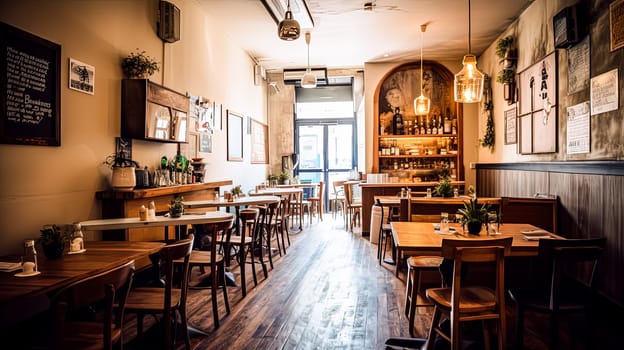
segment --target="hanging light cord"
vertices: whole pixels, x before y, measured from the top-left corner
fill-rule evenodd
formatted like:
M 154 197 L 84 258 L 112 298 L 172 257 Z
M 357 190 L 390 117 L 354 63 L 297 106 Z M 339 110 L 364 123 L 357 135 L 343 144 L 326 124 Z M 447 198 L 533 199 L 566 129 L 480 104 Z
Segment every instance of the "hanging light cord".
M 421 39 L 420 58 L 421 67 L 420 74 L 421 72 L 420 89 L 421 94 L 422 96 L 423 86 L 423 54 L 424 34 L 425 29 L 426 31 L 426 27 L 425 25 L 421 25 Z
M 470 6 L 471 2 L 472 1 L 468 0 L 468 5 L 469 25 L 468 31 L 469 37 L 468 44 L 469 48 L 468 49 L 468 53 L 471 54 L 471 4 Z

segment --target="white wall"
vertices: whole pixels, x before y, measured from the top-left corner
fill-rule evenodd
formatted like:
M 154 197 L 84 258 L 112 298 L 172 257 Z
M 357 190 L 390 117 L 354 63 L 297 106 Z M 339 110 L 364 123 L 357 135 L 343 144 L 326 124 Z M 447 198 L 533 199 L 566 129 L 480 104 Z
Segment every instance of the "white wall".
M 152 76 L 151 80 L 183 93 L 205 96 L 222 104 L 224 115 L 228 108 L 266 123 L 267 85 L 255 86 L 253 80 L 253 62 L 243 50 L 230 44 L 221 34 L 223 29 L 214 27 L 211 17 L 196 1 L 173 1 L 181 10 L 181 41 L 164 44 L 156 35 L 156 0 L 91 1 L 62 0 L 52 1 L 24 0 L 0 3 L 0 20 L 61 45 L 61 147 L 49 147 L 14 145 L 0 145 L 0 222 L 0 254 L 20 252 L 22 238 L 38 237 L 40 226 L 49 223 L 63 224 L 100 217 L 100 204 L 94 193 L 108 188 L 109 169 L 101 164 L 107 156 L 114 152 L 114 140 L 120 133 L 121 59 L 138 48 L 162 63 L 161 71 Z M 226 162 L 226 128 L 215 131 L 212 154 L 199 154 L 208 162 L 206 180 L 232 179 L 234 184 L 241 184 L 246 191 L 265 179 L 267 165 L 249 164 L 249 137 L 245 132 L 244 147 L 245 162 Z M 68 61 L 70 57 L 94 66 L 96 71 L 95 94 L 90 95 L 67 89 Z M 142 164 L 154 166 L 162 155 L 174 156 L 176 145 L 134 140 L 133 145 L 133 158 Z

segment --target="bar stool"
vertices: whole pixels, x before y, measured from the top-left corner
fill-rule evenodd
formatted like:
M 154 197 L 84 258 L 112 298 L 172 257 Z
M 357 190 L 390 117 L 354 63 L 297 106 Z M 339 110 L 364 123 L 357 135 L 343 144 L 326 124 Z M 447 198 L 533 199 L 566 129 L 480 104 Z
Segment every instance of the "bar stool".
M 224 248 L 228 262 L 232 257 L 236 257 L 240 270 L 241 286 L 242 296 L 246 297 L 246 271 L 245 266 L 247 253 L 254 250 L 253 232 L 255 225 L 255 223 L 259 215 L 259 210 L 255 208 L 246 208 L 239 211 L 238 219 L 242 223 L 240 224 L 241 230 L 240 235 L 233 235 L 231 234 L 233 230 L 225 230 L 231 236 L 224 241 L 228 242 Z M 251 262 L 255 286 L 257 286 L 257 280 L 255 274 L 255 261 L 252 256 Z M 234 249 L 234 253 L 230 252 Z
M 407 274 L 405 310 L 404 311 L 407 318 L 408 316 L 410 336 L 414 337 L 414 325 L 416 310 L 417 307 L 433 307 L 433 303 L 429 302 L 425 295 L 420 295 L 422 302 L 418 304 L 418 299 L 421 289 L 421 282 L 422 272 L 429 271 L 438 271 L 443 258 L 439 256 L 412 256 L 407 259 Z

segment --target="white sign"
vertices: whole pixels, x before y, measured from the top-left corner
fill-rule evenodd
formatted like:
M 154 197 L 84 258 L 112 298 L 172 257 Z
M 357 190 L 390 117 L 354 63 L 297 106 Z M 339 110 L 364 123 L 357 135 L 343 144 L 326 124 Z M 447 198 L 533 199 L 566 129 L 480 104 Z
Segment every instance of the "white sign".
M 567 108 L 567 154 L 573 154 L 590 153 L 590 129 L 589 102 L 584 102 Z
M 591 110 L 591 115 L 595 115 L 606 112 L 612 111 L 618 109 L 618 69 L 616 68 L 591 79 L 590 88 Z

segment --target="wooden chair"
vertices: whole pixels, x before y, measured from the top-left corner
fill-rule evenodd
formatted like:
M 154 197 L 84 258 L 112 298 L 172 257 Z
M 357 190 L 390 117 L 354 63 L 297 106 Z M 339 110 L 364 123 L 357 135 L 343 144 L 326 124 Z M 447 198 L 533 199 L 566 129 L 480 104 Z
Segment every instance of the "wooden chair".
M 345 226 L 347 230 L 352 232 L 354 227 L 360 220 L 362 206 L 362 202 L 355 202 L 353 193 L 353 189 L 352 184 L 344 184 L 345 202 L 345 206 L 344 210 L 345 214 Z
M 543 277 L 536 279 L 536 283 L 539 287 L 527 289 L 509 289 L 510 298 L 517 304 L 515 308 L 517 317 L 515 346 L 519 349 L 523 348 L 524 312 L 526 310 L 549 314 L 550 322 L 550 334 L 549 349 L 555 349 L 559 348 L 558 334 L 559 330 L 559 319 L 566 314 L 588 311 L 594 299 L 594 279 L 599 259 L 606 247 L 606 238 L 598 238 L 594 239 L 573 239 L 563 240 L 539 239 L 538 256 Z
M 143 333 L 143 319 L 146 314 L 163 314 L 160 322 L 164 338 L 163 346 L 168 349 L 174 349 L 175 331 L 179 313 L 179 321 L 185 330 L 188 328 L 186 310 L 186 304 L 189 269 L 189 260 L 194 240 L 193 234 L 189 234 L 188 238 L 165 246 L 159 251 L 159 256 L 161 267 L 164 271 L 164 288 L 150 287 L 143 287 L 134 289 L 130 292 L 126 305 L 126 312 L 137 314 L 137 337 Z M 174 262 L 179 259 L 183 259 L 182 269 L 174 274 Z M 186 330 L 184 337 L 186 349 L 190 349 L 190 337 Z M 174 282 L 180 282 L 180 288 L 174 287 Z
M 416 308 L 421 307 L 433 307 L 433 304 L 428 300 L 424 294 L 421 294 L 422 286 L 422 273 L 429 271 L 433 272 L 438 271 L 443 260 L 443 258 L 439 256 L 412 256 L 407 259 L 406 293 L 405 308 L 404 312 L 408 320 L 410 336 L 414 337 L 414 327 L 416 312 Z M 418 300 L 419 296 L 421 300 Z
M 53 329 L 54 336 L 53 349 L 87 349 L 94 348 L 112 349 L 114 344 L 118 344 L 121 349 L 123 345 L 123 321 L 126 302 L 134 274 L 134 260 L 125 264 L 93 276 L 82 279 L 60 290 L 53 296 L 51 301 L 54 324 Z M 101 321 L 82 321 L 73 319 L 68 316 L 81 309 L 94 305 L 100 305 L 103 309 Z M 116 302 L 117 307 L 113 308 Z
M 346 182 L 342 180 L 332 181 L 333 192 L 330 196 L 329 201 L 330 209 L 331 209 L 334 220 L 338 212 L 342 213 L 344 210 L 345 197 L 344 196 L 344 182 Z M 340 211 L 337 210 L 339 205 Z
M 389 208 L 384 208 L 379 199 L 377 199 L 376 204 L 381 210 L 381 219 L 379 233 L 378 242 L 378 250 L 377 255 L 380 266 L 385 257 L 386 249 L 388 242 L 392 240 L 391 232 L 391 227 L 389 221 Z
M 258 208 L 245 208 L 239 210 L 238 220 L 240 221 L 240 225 L 241 231 L 239 235 L 232 235 L 234 230 L 225 230 L 226 238 L 221 240 L 225 252 L 227 252 L 226 258 L 229 260 L 234 257 L 236 259 L 240 269 L 241 289 L 243 298 L 247 293 L 246 284 L 246 271 L 245 267 L 247 254 L 254 251 L 255 247 L 253 236 L 254 231 L 259 212 Z M 254 281 L 254 285 L 257 286 L 257 280 L 255 266 L 255 259 L 252 258 L 249 262 L 252 266 L 252 270 Z
M 505 293 L 504 286 L 504 256 L 511 250 L 512 237 L 496 239 L 442 239 L 442 258 L 453 260 L 453 270 L 451 286 L 444 288 L 431 288 L 426 290 L 426 295 L 434 305 L 434 312 L 431 323 L 426 349 L 430 350 L 434 348 L 436 334 L 449 342 L 453 350 L 461 349 L 461 334 L 460 327 L 462 322 L 481 320 L 497 320 L 498 332 L 498 349 L 506 349 Z M 494 263 L 494 289 L 481 285 L 470 285 L 463 279 L 465 263 Z M 450 334 L 445 333 L 440 325 L 442 315 L 450 319 Z M 489 336 L 484 323 L 484 347 L 489 350 Z M 482 270 L 479 277 L 484 278 Z
M 310 216 L 315 215 L 313 214 L 318 214 L 320 221 L 324 220 L 322 216 L 323 212 L 323 200 L 324 186 L 324 182 L 320 181 L 313 196 L 307 198 L 310 203 Z M 311 223 L 311 216 L 310 221 Z
M 219 222 L 210 223 L 194 226 L 198 244 L 194 245 L 199 248 L 192 251 L 189 261 L 189 274 L 194 267 L 207 268 L 209 272 L 208 276 L 202 275 L 203 281 L 191 287 L 193 289 L 199 289 L 210 288 L 214 325 L 215 329 L 219 328 L 220 320 L 218 310 L 217 290 L 221 288 L 227 315 L 230 315 L 230 309 L 229 300 L 227 292 L 227 284 L 225 280 L 225 257 L 217 252 L 218 243 L 220 242 L 219 237 L 228 235 L 227 231 L 232 230 L 233 220 L 230 219 Z M 230 243 L 227 240 L 222 243 L 226 246 Z M 183 263 L 180 259 L 176 263 Z

